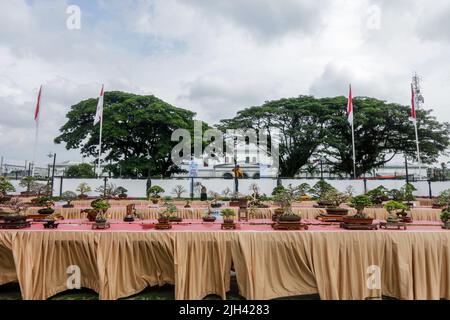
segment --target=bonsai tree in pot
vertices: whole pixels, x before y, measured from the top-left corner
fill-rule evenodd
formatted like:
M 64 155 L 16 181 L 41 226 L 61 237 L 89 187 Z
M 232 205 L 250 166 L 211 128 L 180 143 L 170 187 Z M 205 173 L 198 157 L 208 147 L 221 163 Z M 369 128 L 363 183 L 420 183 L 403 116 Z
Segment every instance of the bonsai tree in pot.
M 211 191 L 210 190 L 209 195 L 212 198 L 211 205 L 212 208 L 220 208 L 222 206 L 220 202 L 219 204 L 220 196 L 221 195 L 213 191 Z
M 109 199 L 113 198 L 119 194 L 118 189 L 115 184 L 111 183 L 106 183 L 106 185 L 103 185 L 96 188 L 95 191 L 99 193 L 101 197 L 108 199 Z
M 364 212 L 363 212 L 366 207 L 370 207 L 372 204 L 372 202 L 369 196 L 365 195 L 358 195 L 360 196 L 356 196 L 351 199 L 350 204 L 352 206 L 357 210 L 357 214 L 360 216 L 363 216 Z
M 56 211 L 51 207 L 55 204 L 50 198 L 46 198 L 48 199 L 44 204 L 45 208 L 38 210 L 38 214 L 43 215 L 51 215 Z
M 107 199 L 101 198 L 95 200 L 91 202 L 91 206 L 93 209 L 95 213 L 95 217 L 93 217 L 93 220 L 97 223 L 106 223 L 107 221 L 107 211 L 110 207 L 110 205 Z
M 307 201 L 311 199 L 311 196 L 308 195 L 311 189 L 311 186 L 307 183 L 303 183 L 299 185 L 298 188 L 300 196 L 300 201 Z
M 85 184 L 84 182 L 79 185 L 78 186 L 76 190 L 79 193 L 78 198 L 80 199 L 84 199 L 88 198 L 87 193 L 91 192 L 92 190 L 90 186 L 86 183 Z
M 160 194 L 164 193 L 165 191 L 163 188 L 157 185 L 153 185 L 155 186 L 150 187 L 147 192 L 149 196 L 149 198 L 152 202 L 153 204 L 157 204 L 159 201 L 161 197 Z
M 448 189 L 441 192 L 438 197 L 433 203 L 433 208 L 441 209 L 442 208 L 448 207 L 450 204 L 450 189 Z
M 372 224 L 373 222 L 373 218 L 370 218 L 365 212 L 364 214 L 364 209 L 366 206 L 370 206 L 372 203 L 369 196 L 367 195 L 361 195 L 353 198 L 352 197 L 351 203 L 356 209 L 357 211 L 355 215 L 351 216 L 347 216 L 343 218 L 343 222 L 349 224 Z
M 181 185 L 176 185 L 172 190 L 172 194 L 176 195 L 176 199 L 181 199 L 182 194 L 187 192 L 187 190 Z
M 229 187 L 225 188 L 222 192 L 222 196 L 223 196 L 221 200 L 224 201 L 230 201 L 230 196 L 232 193 L 231 189 Z
M 441 213 L 440 218 L 443 223 L 443 226 L 441 226 L 445 229 L 450 229 L 450 208 L 448 207 L 447 207 L 443 209 Z
M 383 186 L 378 186 L 378 187 L 367 192 L 367 195 L 374 206 L 378 207 L 382 206 L 383 201 L 388 201 L 389 199 L 387 192 L 388 190 Z
M 325 192 L 322 197 L 321 200 L 322 203 L 327 203 L 328 205 L 326 208 L 327 214 L 334 215 L 345 215 L 348 213 L 348 209 L 342 208 L 339 206 L 348 200 L 348 196 L 340 192 L 337 189 L 333 188 Z
M 19 184 L 20 187 L 25 188 L 26 188 L 26 190 L 25 192 L 21 192 L 21 195 L 27 196 L 34 195 L 34 193 L 32 193 L 32 185 L 36 183 L 36 179 L 34 177 L 30 176 L 27 176 L 22 178 Z
M 392 189 L 387 192 L 387 194 L 389 199 L 392 200 L 397 201 L 399 202 L 404 201 L 404 196 L 403 192 L 397 189 Z
M 205 222 L 214 222 L 216 219 L 216 217 L 212 215 L 213 212 L 211 208 L 211 202 L 209 201 L 207 202 L 208 206 L 206 215 L 202 217 L 202 220 Z
M 331 190 L 336 189 L 324 180 L 319 180 L 312 188 L 310 191 L 315 199 L 318 199 L 318 206 L 320 207 L 324 207 L 331 206 L 334 204 L 330 201 L 328 201 L 324 199 L 325 194 Z
M 71 191 L 66 191 L 61 195 L 61 199 L 62 199 L 68 203 L 64 205 L 63 204 L 63 208 L 72 208 L 75 206 L 70 203 L 78 198 L 78 197 L 76 193 Z
M 9 180 L 2 176 L 0 176 L 0 203 L 4 203 L 10 201 L 12 198 L 12 196 L 8 196 L 8 192 L 15 192 L 16 190 Z
M 282 221 L 300 221 L 301 217 L 293 212 L 292 207 L 293 202 L 298 198 L 299 194 L 298 187 L 294 188 L 290 185 L 282 191 L 278 192 L 274 197 L 275 201 L 280 204 L 281 207 L 279 211 L 275 211 L 275 214 L 272 219 Z
M 413 207 L 413 201 L 417 200 L 413 193 L 414 191 L 418 191 L 417 190 L 411 183 L 406 183 L 401 189 L 400 191 L 403 193 L 403 198 L 407 205 L 411 207 L 412 205 Z
M 407 214 L 408 206 L 401 202 L 400 202 L 392 200 L 387 202 L 384 206 L 384 207 L 388 212 L 388 216 L 387 221 L 390 222 L 394 223 L 399 222 L 400 218 L 399 219 L 400 216 L 405 217 Z
M 116 188 L 115 192 L 121 200 L 122 199 L 126 199 L 128 197 L 127 192 L 129 191 L 125 188 L 121 186 L 120 186 Z
M 6 203 L 8 210 L 8 212 L 1 212 L 0 216 L 0 220 L 2 220 L 6 223 L 25 223 L 27 218 L 27 217 L 24 213 L 27 207 L 27 204 L 21 201 L 19 198 L 16 197 L 11 199 Z
M 234 224 L 234 219 L 233 221 L 232 217 L 236 216 L 236 212 L 232 209 L 228 208 L 221 210 L 221 215 L 223 218 L 224 224 Z
M 176 205 L 172 202 L 170 202 L 166 201 L 164 204 L 164 209 L 162 213 L 162 215 L 160 215 L 160 219 L 159 221 L 160 223 L 164 223 L 168 221 L 175 222 L 181 222 L 182 220 L 183 219 L 177 216 L 176 217 L 177 209 Z

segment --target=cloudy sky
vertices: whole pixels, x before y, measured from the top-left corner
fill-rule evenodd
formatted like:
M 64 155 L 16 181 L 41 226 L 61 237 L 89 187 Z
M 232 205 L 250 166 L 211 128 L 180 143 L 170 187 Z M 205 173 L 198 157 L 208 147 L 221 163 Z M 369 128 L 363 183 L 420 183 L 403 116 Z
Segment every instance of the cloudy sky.
M 49 161 L 46 156 L 50 151 L 58 153 L 58 160 L 81 161 L 78 151 L 65 151 L 64 146 L 55 146 L 52 141 L 65 121 L 65 115 L 70 106 L 84 99 L 97 96 L 102 83 L 110 90 L 120 90 L 143 94 L 153 94 L 172 104 L 196 111 L 198 118 L 213 123 L 223 118 L 231 117 L 241 108 L 260 104 L 267 100 L 309 94 L 321 97 L 347 94 L 348 83 L 352 82 L 354 95 L 378 97 L 393 102 L 408 104 L 410 99 L 409 83 L 415 70 L 422 76 L 426 108 L 432 108 L 440 120 L 450 121 L 448 98 L 450 80 L 450 1 L 407 0 L 213 0 L 0 0 L 0 154 L 9 162 L 23 161 L 32 159 L 34 135 L 33 113 L 39 85 L 44 84 L 40 133 L 37 157 L 39 163 L 44 164 Z M 81 9 L 81 29 L 68 28 L 73 17 L 67 10 L 71 4 Z

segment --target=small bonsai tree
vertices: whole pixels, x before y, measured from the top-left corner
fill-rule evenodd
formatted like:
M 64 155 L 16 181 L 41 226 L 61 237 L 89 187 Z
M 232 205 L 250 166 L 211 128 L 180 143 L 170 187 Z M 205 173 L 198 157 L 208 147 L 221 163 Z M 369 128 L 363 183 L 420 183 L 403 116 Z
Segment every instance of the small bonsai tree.
M 71 202 L 77 199 L 77 197 L 78 197 L 76 193 L 71 191 L 65 191 L 61 196 L 62 199 L 67 202 L 66 208 L 67 207 L 72 207 L 72 206 Z
M 231 189 L 228 187 L 226 188 L 222 191 L 223 198 L 222 196 L 222 200 L 224 201 L 228 201 L 230 200 L 230 196 L 232 193 Z
M 119 198 L 124 199 L 128 197 L 127 193 L 128 191 L 127 189 L 121 186 L 120 186 L 116 188 L 115 193 Z
M 337 189 L 333 188 L 325 192 L 322 196 L 321 200 L 323 201 L 331 204 L 331 206 L 335 208 L 340 207 L 340 205 L 346 202 L 348 198 L 348 196 L 340 192 Z
M 276 195 L 285 191 L 285 190 L 284 186 L 280 185 L 279 185 L 275 187 L 272 192 L 272 196 L 276 196 Z
M 152 199 L 158 198 L 158 200 L 161 196 L 159 195 L 165 192 L 165 190 L 163 188 L 157 185 L 151 186 L 148 190 L 149 197 Z
M 178 199 L 181 199 L 182 194 L 188 191 L 181 185 L 176 185 L 172 190 L 172 194 L 176 195 L 177 200 Z
M 367 195 L 370 199 L 373 204 L 381 205 L 384 201 L 390 200 L 389 199 L 387 192 L 387 189 L 383 186 L 378 186 L 378 187 L 367 192 Z
M 232 209 L 228 208 L 221 210 L 221 216 L 224 218 L 224 222 L 233 222 L 232 217 L 236 216 L 236 212 Z
M 327 192 L 335 188 L 328 183 L 324 180 L 319 180 L 312 188 L 310 191 L 312 194 L 314 198 L 318 199 L 322 199 L 322 198 L 325 194 Z
M 372 202 L 368 195 L 359 195 L 352 198 L 350 203 L 357 211 L 355 217 L 360 218 L 367 218 L 367 216 L 364 212 L 364 208 L 368 207 L 372 205 Z
M 450 221 L 450 208 L 448 207 L 447 207 L 443 209 L 440 216 L 441 221 L 447 226 Z
M 411 183 L 406 183 L 401 189 L 400 191 L 402 192 L 404 201 L 408 202 L 406 203 L 411 203 L 411 202 L 416 200 L 416 198 L 413 193 L 414 191 L 418 191 L 417 190 Z
M 387 192 L 389 200 L 390 199 L 396 201 L 404 201 L 404 196 L 403 192 L 397 189 L 392 189 Z
M 159 218 L 162 220 L 167 220 L 171 218 L 172 217 L 176 217 L 175 214 L 177 212 L 177 208 L 175 204 L 171 202 L 166 201 L 163 206 L 164 208 L 159 214 Z
M 283 215 L 292 215 L 290 216 L 296 215 L 292 210 L 292 205 L 294 201 L 298 198 L 299 194 L 298 186 L 297 188 L 293 188 L 291 184 L 287 188 L 283 188 L 283 191 L 281 191 L 277 192 L 274 196 L 274 200 L 278 203 L 280 204 L 281 208 L 283 211 Z
M 434 203 L 434 204 L 439 206 L 440 207 L 446 207 L 450 206 L 450 189 L 448 189 L 441 192 L 438 197 Z
M 388 213 L 388 222 L 398 222 L 399 220 L 398 216 L 402 215 L 406 216 L 406 210 L 408 210 L 408 206 L 401 202 L 400 202 L 392 200 L 387 202 L 384 206 L 384 207 Z
M 76 190 L 79 194 L 79 198 L 86 198 L 88 193 L 92 191 L 91 187 L 86 183 L 84 182 L 80 184 L 79 184 Z
M 32 185 L 36 182 L 36 179 L 33 177 L 31 176 L 27 176 L 22 178 L 19 184 L 20 187 L 25 188 L 26 188 L 26 193 L 28 194 L 32 193 L 31 192 Z
M 111 183 L 106 183 L 106 185 L 104 185 L 100 186 L 95 189 L 95 192 L 99 193 L 101 196 L 105 198 L 110 199 L 118 195 L 118 189 L 115 184 Z
M 8 194 L 8 192 L 15 192 L 16 190 L 9 180 L 2 176 L 0 176 L 0 199 L 6 197 Z
M 99 198 L 101 199 L 97 199 L 91 202 L 91 207 L 97 212 L 96 221 L 102 222 L 107 220 L 107 216 L 106 213 L 110 206 L 109 201 L 108 203 L 107 199 Z
M 210 203 L 211 207 L 216 208 L 221 206 L 222 205 L 218 202 L 220 199 L 220 194 L 210 190 L 209 195 L 212 199 Z

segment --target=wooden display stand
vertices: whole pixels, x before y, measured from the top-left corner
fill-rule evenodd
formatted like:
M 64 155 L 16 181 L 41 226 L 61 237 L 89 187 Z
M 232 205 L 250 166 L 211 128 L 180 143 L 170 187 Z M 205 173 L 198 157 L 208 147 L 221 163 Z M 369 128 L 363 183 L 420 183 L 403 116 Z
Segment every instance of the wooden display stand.
M 168 222 L 162 222 L 164 223 L 159 223 L 155 224 L 155 229 L 160 230 L 167 230 L 172 228 L 172 225 Z
M 322 214 L 317 217 L 317 218 L 319 221 L 326 222 L 343 222 L 343 218 L 346 216 L 340 215 L 334 215 Z
M 380 229 L 393 230 L 399 230 L 402 228 L 407 231 L 407 227 L 405 222 L 380 222 Z
M 20 229 L 29 228 L 31 225 L 30 221 L 22 221 L 18 222 L 1 222 L 0 225 L 0 229 Z
M 248 221 L 249 219 L 249 215 L 248 208 L 239 208 L 238 213 L 238 220 L 241 221 Z
M 224 230 L 234 230 L 236 229 L 236 225 L 233 221 L 233 223 L 222 223 L 221 225 L 221 229 Z
M 308 230 L 308 226 L 305 224 L 299 222 L 289 221 L 279 221 L 271 225 L 274 230 Z
M 349 230 L 376 230 L 378 229 L 378 225 L 374 224 L 351 224 L 343 222 L 340 225 L 341 228 Z

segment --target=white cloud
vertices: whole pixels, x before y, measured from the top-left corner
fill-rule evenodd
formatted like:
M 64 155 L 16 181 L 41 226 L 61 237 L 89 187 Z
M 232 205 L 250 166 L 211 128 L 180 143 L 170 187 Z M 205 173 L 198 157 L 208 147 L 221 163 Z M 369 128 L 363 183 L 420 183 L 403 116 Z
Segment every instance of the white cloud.
M 359 1 L 343 0 L 310 1 L 302 0 L 234 0 L 202 1 L 198 0 L 70 1 L 82 9 L 82 30 L 69 32 L 66 27 L 66 9 L 69 1 L 43 1 L 7 0 L 0 3 L 0 151 L 0 155 L 19 160 L 30 159 L 34 135 L 33 111 L 39 85 L 44 84 L 43 114 L 39 148 L 39 162 L 47 162 L 46 153 L 52 150 L 57 152 L 60 160 L 81 160 L 80 153 L 63 151 L 63 146 L 54 146 L 52 141 L 65 121 L 65 115 L 70 106 L 84 99 L 97 96 L 101 83 L 105 83 L 107 90 L 121 90 L 155 95 L 174 105 L 194 110 L 201 119 L 213 122 L 232 116 L 241 108 L 261 104 L 266 100 L 303 94 L 323 96 L 347 94 L 348 82 L 353 84 L 356 95 L 369 95 L 405 104 L 409 103 L 409 83 L 414 70 L 424 76 L 423 89 L 428 106 L 433 107 L 441 120 L 450 121 L 450 115 L 447 111 L 447 95 L 450 78 L 448 57 L 450 53 L 447 24 L 450 8 L 445 0 L 434 1 L 432 6 L 425 0 L 408 1 L 366 0 Z M 368 8 L 373 5 L 380 6 L 380 29 L 367 29 Z

